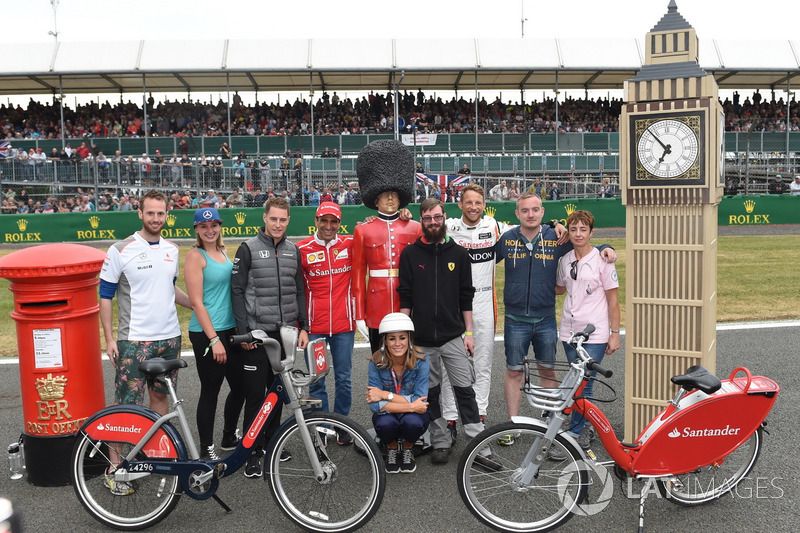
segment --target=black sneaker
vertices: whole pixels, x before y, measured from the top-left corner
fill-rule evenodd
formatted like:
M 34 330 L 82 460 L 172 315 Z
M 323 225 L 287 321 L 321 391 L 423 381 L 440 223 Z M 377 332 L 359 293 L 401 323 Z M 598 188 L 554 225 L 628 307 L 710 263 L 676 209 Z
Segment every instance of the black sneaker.
M 450 434 L 451 441 L 451 445 L 454 445 L 456 441 L 458 433 L 457 424 L 457 420 L 449 420 L 447 423 L 447 428 Z
M 435 448 L 431 453 L 431 462 L 434 464 L 445 464 L 448 462 L 450 453 L 450 448 Z
M 200 457 L 201 460 L 207 460 L 216 461 L 221 460 L 219 456 L 216 452 L 213 444 L 207 446 L 203 446 L 201 450 Z
M 227 432 L 223 432 L 220 448 L 223 451 L 230 451 L 235 449 L 240 441 L 237 428 L 235 432 L 231 433 Z
M 353 443 L 353 439 L 349 432 L 342 430 L 337 430 L 337 444 L 340 446 L 348 446 Z
M 284 448 L 281 452 L 280 455 L 280 459 L 279 457 L 280 462 L 287 462 L 291 460 L 292 460 L 292 456 L 288 449 Z
M 416 469 L 416 465 L 414 457 L 413 450 L 409 448 L 404 448 L 402 452 L 400 465 L 399 469 L 401 473 L 413 473 Z
M 263 452 L 255 451 L 248 458 L 246 464 L 244 473 L 245 477 L 252 478 L 263 477 Z
M 387 454 L 385 464 L 385 469 L 387 473 L 392 474 L 400 472 L 400 465 L 398 461 L 398 454 L 399 450 L 395 448 L 391 448 L 387 450 Z

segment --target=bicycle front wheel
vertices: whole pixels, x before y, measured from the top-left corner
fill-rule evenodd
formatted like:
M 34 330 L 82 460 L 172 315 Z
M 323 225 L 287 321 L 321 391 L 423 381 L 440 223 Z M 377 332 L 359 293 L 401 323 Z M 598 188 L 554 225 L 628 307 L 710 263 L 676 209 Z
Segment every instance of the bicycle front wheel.
M 271 441 L 267 454 L 269 467 L 265 471 L 275 501 L 287 517 L 304 529 L 325 532 L 345 532 L 357 530 L 369 521 L 381 504 L 385 488 L 385 473 L 381 455 L 373 440 L 362 427 L 346 417 L 330 413 L 306 414 L 305 421 L 314 445 L 313 451 L 319 460 L 325 473 L 325 480 L 317 480 L 301 436 L 300 428 L 295 418 L 288 421 Z M 353 439 L 353 445 L 339 446 L 336 442 L 336 433 L 347 432 Z M 280 458 L 284 449 L 293 455 L 292 461 L 281 462 Z
M 117 457 L 125 457 L 134 446 L 124 442 L 108 442 L 95 440 L 85 434 L 80 434 L 73 451 L 72 462 L 72 478 L 74 490 L 84 508 L 98 521 L 109 527 L 121 530 L 137 530 L 150 527 L 159 522 L 171 512 L 179 501 L 177 476 L 150 474 L 128 482 L 119 483 L 113 480 L 113 476 L 106 476 L 106 472 L 112 471 L 120 461 Z M 137 456 L 138 461 L 148 459 L 143 452 Z M 178 448 L 171 442 L 172 449 Z
M 457 471 L 459 492 L 466 506 L 483 524 L 500 531 L 526 532 L 544 532 L 559 526 L 567 521 L 586 496 L 589 479 L 586 469 L 582 468 L 581 453 L 568 441 L 558 434 L 552 444 L 550 453 L 542 445 L 545 429 L 535 425 L 507 422 L 484 430 L 472 440 L 462 454 Z M 523 472 L 531 465 L 530 458 L 543 454 L 537 475 L 528 482 L 522 482 Z M 514 444 L 509 446 L 497 446 L 497 440 L 509 434 L 514 435 Z
M 693 472 L 658 481 L 659 487 L 668 500 L 679 505 L 694 506 L 709 502 L 719 498 L 734 489 L 742 479 L 746 477 L 752 469 L 759 455 L 763 440 L 762 428 L 760 426 L 748 439 L 726 457 L 718 464 L 705 466 Z

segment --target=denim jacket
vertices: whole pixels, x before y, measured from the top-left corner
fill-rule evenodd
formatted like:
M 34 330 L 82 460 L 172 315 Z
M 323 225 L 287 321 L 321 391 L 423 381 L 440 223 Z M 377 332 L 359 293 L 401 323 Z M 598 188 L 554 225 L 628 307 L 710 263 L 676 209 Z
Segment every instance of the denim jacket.
M 410 403 L 428 394 L 429 364 L 427 358 L 417 360 L 415 368 L 405 370 L 401 378 L 401 390 L 400 394 Z M 370 359 L 368 369 L 368 385 L 387 391 L 395 392 L 394 382 L 391 368 L 380 369 L 373 360 Z M 382 400 L 377 402 L 372 402 L 368 405 L 374 413 L 382 413 L 384 406 L 389 402 Z

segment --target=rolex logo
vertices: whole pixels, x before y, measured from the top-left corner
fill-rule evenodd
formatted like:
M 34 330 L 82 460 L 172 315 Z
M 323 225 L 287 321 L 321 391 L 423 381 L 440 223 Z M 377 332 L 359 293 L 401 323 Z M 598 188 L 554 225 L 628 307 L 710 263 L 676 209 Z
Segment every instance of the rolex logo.
M 246 219 L 246 213 L 242 212 L 237 212 L 234 216 L 235 219 L 238 225 L 243 225 Z
M 743 202 L 743 203 L 746 213 L 750 214 L 754 211 L 756 204 L 757 203 L 753 200 L 749 199 Z
M 177 219 L 175 215 L 171 213 L 167 215 L 166 219 L 166 223 L 168 227 L 173 227 L 175 224 Z
M 567 216 L 570 216 L 575 210 L 576 212 L 577 207 L 575 204 L 565 204 L 564 208 L 566 212 Z
M 88 220 L 89 224 L 92 229 L 96 229 L 98 228 L 100 224 L 100 220 L 98 216 L 90 216 Z
M 35 386 L 42 401 L 57 400 L 63 398 L 67 380 L 66 376 L 58 376 L 54 378 L 51 373 L 48 373 L 46 378 L 36 378 Z
M 26 231 L 28 225 L 28 221 L 25 219 L 18 219 L 16 223 L 19 229 L 19 230 L 23 232 Z
M 490 207 L 486 207 L 485 211 L 486 215 L 492 218 L 494 218 L 496 211 L 497 210 L 493 207 L 489 206 Z

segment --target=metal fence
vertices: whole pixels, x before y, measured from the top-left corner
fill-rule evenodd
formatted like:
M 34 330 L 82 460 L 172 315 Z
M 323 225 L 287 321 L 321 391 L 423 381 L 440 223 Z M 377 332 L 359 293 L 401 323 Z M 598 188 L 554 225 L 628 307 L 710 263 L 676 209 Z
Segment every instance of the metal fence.
M 585 133 L 544 133 L 514 134 L 504 133 L 482 134 L 437 134 L 435 143 L 429 146 L 409 146 L 418 154 L 485 154 L 616 154 L 619 150 L 618 132 Z M 320 157 L 326 149 L 335 150 L 342 155 L 355 155 L 369 142 L 381 139 L 392 139 L 392 134 L 367 134 L 363 135 L 340 135 L 314 136 L 314 151 L 312 151 L 312 136 L 231 136 L 230 149 L 234 155 L 243 151 L 250 156 L 279 156 L 288 152 Z M 118 149 L 122 155 L 140 155 L 147 152 L 151 157 L 157 149 L 165 156 L 186 153 L 191 156 L 207 155 L 212 156 L 220 155 L 221 144 L 228 142 L 228 137 L 156 137 L 82 138 L 66 139 L 65 143 L 75 148 L 84 142 L 111 157 Z M 766 152 L 787 150 L 787 134 L 780 132 L 725 132 L 725 147 L 730 152 Z M 61 139 L 11 139 L 12 145 L 21 149 L 40 148 L 49 156 L 53 149 L 62 150 Z M 800 132 L 791 132 L 788 139 L 788 151 L 800 153 Z
M 91 191 L 95 197 L 105 194 L 112 196 L 124 194 L 138 195 L 145 190 L 158 189 L 169 193 L 186 191 L 192 196 L 201 197 L 211 189 L 225 196 L 240 187 L 245 193 L 255 193 L 257 189 L 282 194 L 287 190 L 294 204 L 306 205 L 310 202 L 308 192 L 312 184 L 321 193 L 327 188 L 333 196 L 353 186 L 357 188 L 357 178 L 354 171 L 348 170 L 276 169 L 258 166 L 241 168 L 220 165 L 214 166 L 168 164 L 158 165 L 133 161 L 100 163 L 89 161 L 47 161 L 36 163 L 0 159 L 0 177 L 4 190 L 13 189 L 18 192 L 25 189 L 30 198 L 43 201 L 51 197 L 59 198 L 75 196 L 79 189 L 84 194 Z M 544 197 L 555 199 L 597 197 L 603 176 L 597 174 L 571 173 L 567 174 L 553 174 L 542 180 Z M 511 191 L 515 186 L 518 193 L 524 192 L 538 182 L 535 174 L 510 174 L 502 172 L 489 172 L 482 174 L 473 174 L 470 181 L 483 186 L 488 197 L 490 189 L 505 180 Z M 420 194 L 424 190 L 421 181 L 418 188 Z M 616 178 L 611 177 L 611 183 L 616 187 Z M 433 173 L 432 177 L 435 182 L 440 177 Z M 550 193 L 555 186 L 557 193 Z M 449 201 L 456 200 L 450 195 Z

